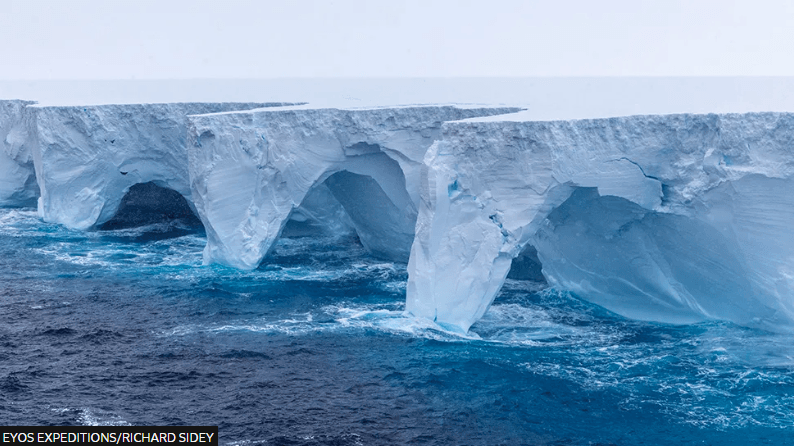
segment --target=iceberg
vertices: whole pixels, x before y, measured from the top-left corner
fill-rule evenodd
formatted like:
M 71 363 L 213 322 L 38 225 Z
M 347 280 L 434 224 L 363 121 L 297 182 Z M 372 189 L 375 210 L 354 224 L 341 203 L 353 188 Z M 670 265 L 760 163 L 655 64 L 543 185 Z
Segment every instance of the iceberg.
M 626 317 L 676 324 L 718 319 L 775 331 L 794 331 L 794 180 L 794 114 L 776 113 L 654 115 L 560 121 L 538 121 L 516 107 L 409 106 L 374 108 L 323 108 L 281 103 L 189 103 L 77 106 L 40 106 L 28 101 L 0 101 L 0 206 L 30 205 L 37 197 L 40 217 L 75 229 L 114 228 L 156 220 L 161 215 L 200 219 L 208 237 L 203 259 L 248 271 L 260 265 L 279 236 L 356 236 L 373 256 L 409 264 L 405 313 L 430 319 L 449 329 L 467 331 L 488 309 L 507 278 L 544 281 Z
M 465 331 L 483 315 L 503 285 L 513 259 L 527 249 L 535 250 L 547 283 L 629 317 L 668 323 L 689 323 L 712 318 L 779 331 L 791 331 L 794 310 L 794 240 L 789 233 L 794 224 L 794 115 L 783 113 L 750 113 L 746 114 L 641 116 L 605 119 L 539 122 L 522 120 L 521 115 L 444 123 L 441 138 L 428 151 L 424 159 L 416 233 L 409 264 L 406 312 L 430 318 L 447 327 Z
M 207 233 L 207 244 L 204 254 L 204 263 L 219 263 L 246 270 L 254 269 L 261 263 L 297 209 L 310 207 L 321 200 L 306 200 L 319 188 L 327 188 L 335 198 L 331 206 L 341 205 L 365 248 L 375 256 L 407 262 L 413 240 L 420 190 L 420 172 L 425 152 L 440 135 L 442 122 L 514 112 L 517 108 L 469 108 L 449 106 L 428 106 L 360 109 L 318 109 L 307 107 L 273 110 L 268 109 L 189 116 L 188 130 L 188 157 L 193 201 Z
M 34 205 L 39 193 L 28 135 L 29 110 L 27 106 L 36 103 L 32 101 L 14 100 L 0 100 L 0 143 L 2 147 L 0 151 L 0 206 L 4 207 L 27 206 Z
M 115 215 L 124 196 L 133 185 L 151 182 L 158 186 L 176 191 L 191 203 L 186 144 L 186 115 L 286 105 L 281 103 L 173 103 L 169 104 L 139 104 L 76 106 L 29 106 L 28 130 L 32 141 L 31 148 L 40 194 L 38 205 L 39 214 L 45 221 L 58 223 L 73 229 L 88 229 L 105 223 Z

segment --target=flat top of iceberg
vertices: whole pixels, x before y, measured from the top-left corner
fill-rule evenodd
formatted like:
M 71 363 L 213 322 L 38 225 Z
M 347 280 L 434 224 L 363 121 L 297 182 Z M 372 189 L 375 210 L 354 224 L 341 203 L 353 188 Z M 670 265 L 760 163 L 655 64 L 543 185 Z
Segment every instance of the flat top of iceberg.
M 767 114 L 789 114 L 794 113 L 794 108 L 789 111 L 757 111 L 718 113 L 703 112 L 701 113 L 672 113 L 650 114 L 638 114 L 606 117 L 586 118 L 558 119 L 546 119 L 538 118 L 536 113 L 530 110 L 524 110 L 516 112 L 497 115 L 468 118 L 455 121 L 448 121 L 447 124 L 473 123 L 518 123 L 541 122 L 585 121 L 595 121 L 607 119 L 630 118 L 646 118 L 670 116 L 702 116 L 707 115 L 730 116 L 756 115 Z
M 240 110 L 234 110 L 212 113 L 201 114 L 200 116 L 216 116 L 238 114 L 263 113 L 274 113 L 294 111 L 305 111 L 309 110 L 316 111 L 356 111 L 404 109 L 405 110 L 412 109 L 431 108 L 454 107 L 460 109 L 468 109 L 485 108 L 489 109 L 504 108 L 497 105 L 461 104 L 454 103 L 438 104 L 411 104 L 388 106 L 366 106 L 358 107 L 352 106 L 326 107 L 322 106 L 318 107 L 310 103 L 305 104 L 291 105 L 280 106 L 264 107 Z
M 190 107 L 213 106 L 230 106 L 253 107 L 258 107 L 258 109 L 265 109 L 277 107 L 287 107 L 299 105 L 303 105 L 305 103 L 297 102 L 255 102 L 249 101 L 239 102 L 235 101 L 213 102 L 153 102 L 131 103 L 86 104 L 58 105 L 35 103 L 35 101 L 27 105 L 32 108 L 52 109 L 93 108 L 115 107 L 128 108 L 135 108 L 149 106 L 162 107 L 167 106 Z
M 16 98 L 36 100 L 43 105 L 87 105 L 139 103 L 208 102 L 308 102 L 315 108 L 360 108 L 414 104 L 470 104 L 526 107 L 522 120 L 562 120 L 657 114 L 696 113 L 738 113 L 758 111 L 794 111 L 794 77 L 613 77 L 583 78 L 454 78 L 320 79 L 216 80 L 0 81 L 0 98 Z

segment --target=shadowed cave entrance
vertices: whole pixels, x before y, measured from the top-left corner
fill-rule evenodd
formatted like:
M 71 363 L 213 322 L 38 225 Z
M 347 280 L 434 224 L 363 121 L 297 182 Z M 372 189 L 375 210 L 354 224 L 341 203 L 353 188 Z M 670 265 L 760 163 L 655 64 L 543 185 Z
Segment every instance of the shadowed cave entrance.
M 148 227 L 148 232 L 162 233 L 171 236 L 202 231 L 203 227 L 200 220 L 193 211 L 185 198 L 176 191 L 156 185 L 153 182 L 134 184 L 124 196 L 115 215 L 108 221 L 98 226 L 98 230 L 114 230 L 144 227 Z
M 545 279 L 542 273 L 542 265 L 538 257 L 537 251 L 535 247 L 528 244 L 517 257 L 513 259 L 510 270 L 507 276 L 507 279 L 531 281 L 545 283 Z
M 393 180 L 384 185 L 371 176 L 343 170 L 330 175 L 327 179 L 310 190 L 299 207 L 293 213 L 281 233 L 281 238 L 311 237 L 334 237 L 341 241 L 353 242 L 364 247 L 369 255 L 379 259 L 407 263 L 414 234 L 416 212 L 404 186 L 404 178 L 398 165 L 394 161 L 393 169 L 388 176 L 381 175 L 381 181 Z
M 347 242 L 363 245 L 370 255 L 377 258 L 407 263 L 415 234 L 416 212 L 412 206 L 406 206 L 409 200 L 406 191 L 404 199 L 392 191 L 391 197 L 397 195 L 398 199 L 392 200 L 377 181 L 370 176 L 341 171 L 335 173 L 308 193 L 301 204 L 294 212 L 282 231 L 281 238 L 318 237 L 336 237 Z M 507 279 L 546 283 L 536 249 L 528 244 L 512 262 Z M 402 206 L 394 203 L 403 199 Z M 394 168 L 401 173 L 395 162 Z M 405 181 L 401 174 L 399 180 Z

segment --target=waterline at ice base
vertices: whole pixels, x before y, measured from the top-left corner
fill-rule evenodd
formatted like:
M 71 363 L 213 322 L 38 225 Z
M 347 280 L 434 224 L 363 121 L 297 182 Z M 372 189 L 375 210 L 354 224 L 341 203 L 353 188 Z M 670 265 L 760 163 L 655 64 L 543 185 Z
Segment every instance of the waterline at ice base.
M 794 350 L 790 342 L 794 322 L 794 114 L 779 112 L 644 115 L 577 120 L 540 120 L 524 107 L 447 104 L 349 107 L 316 106 L 297 97 L 291 102 L 196 103 L 56 106 L 16 100 L 0 101 L 0 228 L 4 317 L 0 412 L 14 424 L 221 424 L 221 440 L 305 444 L 555 444 L 679 442 L 782 444 L 794 424 Z M 142 388 L 157 387 L 158 399 L 145 397 Z M 603 419 L 616 419 L 621 427 L 607 427 Z M 176 409 L 187 397 L 191 408 Z
M 444 136 L 427 152 L 421 205 L 409 269 L 407 310 L 465 330 L 484 314 L 510 270 L 512 259 L 529 247 L 535 250 L 545 278 L 555 289 L 570 291 L 619 314 L 636 319 L 677 324 L 719 319 L 775 331 L 790 332 L 794 306 L 794 239 L 789 234 L 794 221 L 792 142 L 794 138 L 794 115 L 777 113 L 751 114 L 642 116 L 599 120 L 528 122 L 509 116 L 502 121 L 492 118 L 444 124 Z
M 202 221 L 208 238 L 203 261 L 249 270 L 260 265 L 289 220 L 311 218 L 319 231 L 355 234 L 371 255 L 408 263 L 407 314 L 429 318 L 446 328 L 464 332 L 484 314 L 504 283 L 513 259 L 529 248 L 545 280 L 556 289 L 568 291 L 629 318 L 670 323 L 724 320 L 774 331 L 789 331 L 794 311 L 794 243 L 787 233 L 794 222 L 792 195 L 792 115 L 777 113 L 647 116 L 595 120 L 528 122 L 516 108 L 407 107 L 339 110 L 277 104 L 197 104 L 72 107 L 46 107 L 7 101 L 4 170 L 11 172 L 3 191 L 8 204 L 23 203 L 34 176 L 17 174 L 35 168 L 41 218 L 77 229 L 91 229 L 111 219 L 133 184 L 151 183 L 180 193 Z

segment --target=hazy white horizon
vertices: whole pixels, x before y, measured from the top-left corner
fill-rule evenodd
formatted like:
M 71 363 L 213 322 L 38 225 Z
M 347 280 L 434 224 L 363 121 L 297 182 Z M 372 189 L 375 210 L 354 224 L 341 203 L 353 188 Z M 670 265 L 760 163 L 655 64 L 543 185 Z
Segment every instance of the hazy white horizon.
M 0 99 L 23 99 L 36 100 L 42 105 L 81 105 L 119 103 L 188 102 L 309 102 L 310 107 L 362 107 L 423 104 L 450 104 L 507 105 L 527 108 L 522 118 L 541 120 L 597 118 L 643 114 L 757 112 L 765 111 L 794 112 L 794 77 L 601 77 L 597 78 L 565 78 L 347 79 L 212 80 L 62 81 L 0 81 Z
M 535 119 L 563 119 L 643 114 L 695 112 L 794 111 L 794 76 L 794 36 L 794 2 L 779 0 L 648 0 L 561 1 L 519 0 L 397 0 L 386 2 L 359 0 L 228 0 L 223 2 L 211 0 L 0 0 L 0 99 L 29 99 L 52 105 L 153 102 L 238 101 L 310 102 L 312 106 L 357 107 L 438 103 L 504 104 L 526 107 Z
M 114 0 L 2 0 L 0 19 L 0 80 L 69 79 L 221 79 L 420 77 L 569 76 L 794 76 L 794 3 L 783 0 L 658 0 L 638 2 L 634 0 L 563 0 L 554 2 L 533 0 L 398 0 L 383 3 L 363 0 L 303 0 L 281 1 L 243 0 Z

